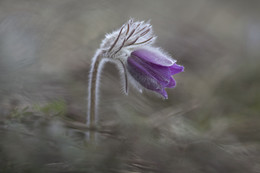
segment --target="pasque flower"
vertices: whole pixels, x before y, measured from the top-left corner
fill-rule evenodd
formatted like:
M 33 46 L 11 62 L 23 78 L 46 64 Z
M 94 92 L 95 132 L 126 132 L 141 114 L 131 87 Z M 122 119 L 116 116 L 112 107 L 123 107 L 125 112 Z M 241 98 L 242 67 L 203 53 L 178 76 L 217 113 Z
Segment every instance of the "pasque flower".
M 177 73 L 181 72 L 184 70 L 183 66 L 180 66 L 175 63 L 175 61 L 170 59 L 165 55 L 155 48 L 152 50 L 151 48 L 148 48 L 144 49 L 138 49 L 132 52 L 130 56 L 128 57 L 127 62 L 127 67 L 128 71 L 133 78 L 140 84 L 145 88 L 156 92 L 160 94 L 165 98 L 168 98 L 167 94 L 164 88 L 171 88 L 175 87 L 176 83 L 172 76 L 173 75 Z
M 173 75 L 184 70 L 183 66 L 177 65 L 175 60 L 173 59 L 161 49 L 152 45 L 156 39 L 156 37 L 153 33 L 152 27 L 149 22 L 139 21 L 135 22 L 131 19 L 118 30 L 106 35 L 95 55 L 94 55 L 91 67 L 89 85 L 89 93 L 88 118 L 87 122 L 91 125 L 96 121 L 96 111 L 99 76 L 101 70 L 104 62 L 109 61 L 114 62 L 119 68 L 122 75 L 125 94 L 128 94 L 128 85 L 130 83 L 141 91 L 145 89 L 152 91 L 161 95 L 165 98 L 168 98 L 165 88 L 171 88 L 175 87 L 176 83 L 172 76 Z
M 181 72 L 184 70 L 183 66 L 176 65 L 176 60 L 172 59 L 169 55 L 159 48 L 151 46 L 157 37 L 153 34 L 152 27 L 148 22 L 135 22 L 131 19 L 118 30 L 112 33 L 107 35 L 101 45 L 101 49 L 103 50 L 104 54 L 103 56 L 109 60 L 115 62 L 119 67 L 123 75 L 124 81 L 124 90 L 126 94 L 128 91 L 128 81 L 141 91 L 143 90 L 143 88 L 153 91 L 160 94 L 165 98 L 168 98 L 165 88 L 171 88 L 175 87 L 176 83 L 172 76 L 177 73 Z

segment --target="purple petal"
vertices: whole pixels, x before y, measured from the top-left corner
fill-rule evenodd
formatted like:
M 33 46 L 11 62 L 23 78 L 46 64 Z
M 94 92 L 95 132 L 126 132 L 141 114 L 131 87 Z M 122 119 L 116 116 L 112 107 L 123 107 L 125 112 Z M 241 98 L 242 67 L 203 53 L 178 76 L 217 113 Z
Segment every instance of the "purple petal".
M 177 63 L 173 64 L 173 65 L 169 67 L 171 74 L 172 75 L 179 73 L 184 71 L 184 67 L 176 64 Z
M 140 64 L 140 62 L 136 61 L 136 59 L 132 57 L 129 57 L 127 61 L 128 62 L 127 67 L 127 68 L 129 72 L 133 77 L 136 80 L 143 86 L 148 89 L 153 90 L 158 90 L 162 88 L 161 86 L 153 76 L 149 73 L 145 67 Z
M 128 59 L 136 62 L 137 63 L 149 73 L 149 75 L 156 79 L 161 86 L 167 86 L 170 81 L 171 73 L 169 69 L 169 67 L 165 67 L 150 63 L 143 60 L 136 56 L 133 55 L 128 58 Z
M 158 58 L 154 60 L 153 58 L 157 55 L 152 52 L 147 51 L 149 50 L 141 49 L 143 50 L 138 50 L 133 52 L 127 60 L 127 68 L 132 77 L 144 87 L 148 89 L 156 92 L 160 94 L 165 98 L 169 97 L 168 96 L 166 91 L 165 90 L 166 86 L 168 88 L 172 88 L 176 86 L 176 83 L 172 76 L 173 75 L 177 73 L 184 71 L 184 67 L 176 64 L 175 63 L 170 65 L 165 66 L 161 64 L 163 64 L 170 59 L 166 58 L 161 58 L 162 60 L 166 60 L 162 63 L 158 63 Z M 148 55 L 150 56 L 152 57 L 148 57 Z
M 166 87 L 169 88 L 174 88 L 176 86 L 176 82 L 171 76 L 170 81 Z
M 159 52 L 155 51 L 151 51 L 146 49 L 138 49 L 131 53 L 131 55 L 133 55 L 138 57 L 145 61 L 155 64 L 163 66 L 170 66 L 174 64 L 174 61 L 169 58 L 165 55 L 158 51 Z
M 147 69 L 149 73 L 159 81 L 162 86 L 167 86 L 170 81 L 171 73 L 168 67 L 165 67 L 153 64 L 149 64 L 144 62 L 144 65 Z
M 162 95 L 165 99 L 168 99 L 168 95 L 166 91 L 164 90 L 166 89 L 161 89 L 163 90 L 155 91 Z

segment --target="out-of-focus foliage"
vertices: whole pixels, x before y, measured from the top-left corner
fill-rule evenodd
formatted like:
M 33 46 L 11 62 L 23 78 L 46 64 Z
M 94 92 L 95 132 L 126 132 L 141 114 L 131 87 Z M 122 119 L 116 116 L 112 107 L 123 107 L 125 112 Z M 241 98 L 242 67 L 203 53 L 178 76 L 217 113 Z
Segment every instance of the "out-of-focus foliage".
M 129 1 L 105 0 L 46 0 L 42 1 L 20 0 L 0 0 L 0 173 L 41 172 L 88 172 L 92 173 L 109 172 L 131 173 L 142 172 L 170 173 L 174 172 L 183 173 L 255 173 L 260 172 L 260 68 L 259 49 L 260 41 L 259 2 L 252 0 L 248 1 L 200 0 L 195 1 L 167 0 L 135 0 Z M 150 19 L 158 38 L 156 43 L 176 58 L 180 64 L 185 66 L 185 72 L 176 76 L 177 88 L 167 90 L 170 99 L 164 101 L 147 92 L 141 94 L 130 87 L 129 95 L 124 97 L 120 83 L 118 71 L 112 63 L 105 66 L 100 84 L 99 124 L 94 128 L 86 128 L 87 80 L 92 56 L 106 33 L 118 28 L 130 18 L 141 20 Z M 85 136 L 90 131 L 96 132 L 98 139 L 94 144 Z

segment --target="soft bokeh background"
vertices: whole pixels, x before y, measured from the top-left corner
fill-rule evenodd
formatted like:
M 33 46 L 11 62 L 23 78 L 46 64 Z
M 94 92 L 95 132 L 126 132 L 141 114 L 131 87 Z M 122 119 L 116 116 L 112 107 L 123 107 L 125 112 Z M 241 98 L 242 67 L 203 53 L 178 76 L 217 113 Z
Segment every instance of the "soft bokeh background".
M 125 173 L 148 172 L 169 173 L 173 172 L 184 173 L 260 173 L 260 167 L 260 19 L 260 1 L 256 0 L 157 0 L 8 0 L 0 0 L 0 168 L 0 172 L 121 172 Z M 176 89 L 168 89 L 169 99 L 163 100 L 147 92 L 141 94 L 131 88 L 128 96 L 123 95 L 118 69 L 112 64 L 107 64 L 103 70 L 100 88 L 99 124 L 94 131 L 98 131 L 99 140 L 95 143 L 86 140 L 85 133 L 89 131 L 85 124 L 88 73 L 92 57 L 105 34 L 118 28 L 131 17 L 141 21 L 150 19 L 158 38 L 156 44 L 166 50 L 185 67 L 185 72 L 175 76 L 178 83 Z

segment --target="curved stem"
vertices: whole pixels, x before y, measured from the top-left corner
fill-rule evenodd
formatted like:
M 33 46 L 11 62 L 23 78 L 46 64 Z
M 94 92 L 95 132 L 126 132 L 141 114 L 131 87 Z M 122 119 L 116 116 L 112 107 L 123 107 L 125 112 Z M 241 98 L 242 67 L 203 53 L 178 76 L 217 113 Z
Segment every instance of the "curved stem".
M 94 127 L 97 120 L 97 108 L 96 110 L 97 104 L 98 85 L 100 67 L 102 59 L 101 52 L 99 51 L 98 50 L 92 60 L 92 62 L 89 79 L 88 93 L 88 103 L 87 124 L 90 128 Z M 89 135 L 90 139 L 95 139 L 95 133 L 90 131 Z

